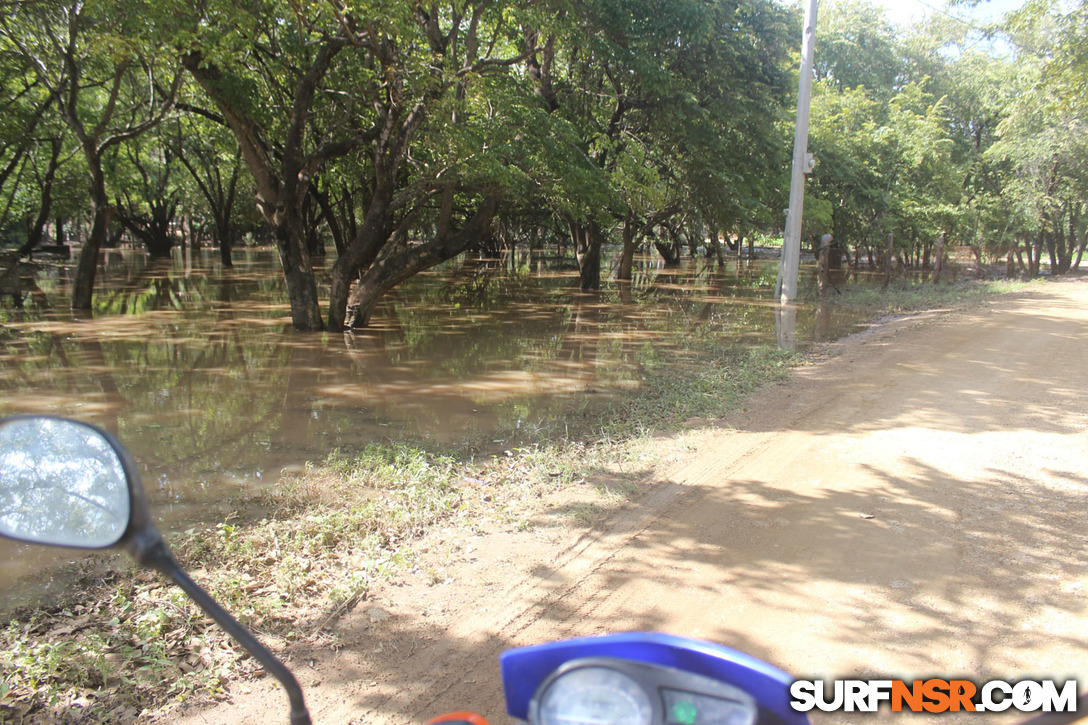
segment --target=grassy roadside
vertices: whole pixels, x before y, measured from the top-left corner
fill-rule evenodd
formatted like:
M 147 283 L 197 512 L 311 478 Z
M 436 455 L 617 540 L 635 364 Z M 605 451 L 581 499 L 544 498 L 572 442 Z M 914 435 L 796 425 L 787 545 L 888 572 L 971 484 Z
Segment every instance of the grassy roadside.
M 841 307 L 875 311 L 874 318 L 940 308 L 953 308 L 992 298 L 996 295 L 1024 291 L 1038 284 L 1046 284 L 1043 279 L 1026 282 L 1002 279 L 981 281 L 967 280 L 951 284 L 945 283 L 935 285 L 924 282 L 913 282 L 900 279 L 895 281 L 885 289 L 877 285 L 853 286 L 845 288 L 841 294 L 831 296 L 830 301 Z
M 570 509 L 573 526 L 590 526 L 612 507 L 637 494 L 642 475 L 626 473 L 651 467 L 647 436 L 679 430 L 691 419 L 718 417 L 736 406 L 760 383 L 780 378 L 801 358 L 770 347 L 738 347 L 706 325 L 687 334 L 683 348 L 662 352 L 650 345 L 638 353 L 639 386 L 623 397 L 610 399 L 572 420 L 556 421 L 518 448 L 485 454 L 470 445 L 452 450 L 405 444 L 368 447 L 361 451 L 340 451 L 249 500 L 238 502 L 238 511 L 263 511 L 260 519 L 231 514 L 215 525 L 172 535 L 170 545 L 195 578 L 227 608 L 276 649 L 304 640 L 335 646 L 334 623 L 378 582 L 393 579 L 416 564 L 413 544 L 432 528 L 453 523 L 479 532 L 525 527 L 547 495 L 577 488 L 589 503 Z M 152 716 L 175 703 L 217 699 L 232 680 L 253 676 L 257 668 L 176 589 L 122 563 L 105 569 L 88 561 L 70 597 L 48 609 L 19 612 L 0 633 L 0 722 L 114 722 Z M 914 310 L 947 307 L 988 297 L 1019 286 L 971 283 L 956 285 L 905 285 L 879 294 L 878 306 L 861 290 L 850 289 L 836 304 L 865 306 L 876 317 Z

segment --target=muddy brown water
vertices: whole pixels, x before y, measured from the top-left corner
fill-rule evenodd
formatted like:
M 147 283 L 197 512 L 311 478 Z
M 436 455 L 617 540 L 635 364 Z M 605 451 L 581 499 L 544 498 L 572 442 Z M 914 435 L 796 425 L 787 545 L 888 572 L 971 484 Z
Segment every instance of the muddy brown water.
M 408 439 L 450 444 L 472 440 L 500 448 L 535 428 L 636 386 L 638 361 L 649 345 L 660 353 L 703 324 L 726 330 L 738 344 L 767 344 L 785 338 L 802 348 L 816 339 L 848 335 L 868 316 L 860 312 L 823 314 L 803 305 L 796 312 L 796 329 L 784 333 L 772 302 L 777 260 L 734 261 L 721 270 L 708 260 L 687 260 L 679 269 L 665 269 L 652 258 L 642 259 L 633 284 L 592 294 L 579 293 L 571 264 L 522 256 L 495 261 L 465 259 L 419 276 L 387 297 L 367 331 L 351 334 L 301 334 L 290 331 L 289 310 L 275 254 L 270 250 L 239 250 L 233 270 L 220 269 L 214 253 L 175 254 L 174 260 L 150 262 L 138 250 L 107 252 L 99 273 L 94 314 L 80 318 L 68 310 L 68 270 L 48 263 L 36 270 L 36 302 L 23 311 L 0 308 L 0 414 L 33 413 L 69 416 L 100 425 L 118 435 L 140 463 L 153 509 L 165 531 L 221 521 L 224 503 L 337 450 L 358 450 L 370 443 Z M 44 582 L 43 573 L 76 553 L 35 549 L 0 540 L 0 610 L 17 604 Z

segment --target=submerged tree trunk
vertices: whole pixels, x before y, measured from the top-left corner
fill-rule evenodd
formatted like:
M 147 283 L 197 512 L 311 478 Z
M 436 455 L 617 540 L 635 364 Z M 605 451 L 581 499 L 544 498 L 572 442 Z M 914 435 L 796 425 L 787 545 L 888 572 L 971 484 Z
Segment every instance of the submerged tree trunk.
M 580 272 L 580 290 L 585 291 L 600 290 L 601 276 L 601 265 L 600 256 L 603 238 L 601 230 L 597 222 L 591 221 L 587 223 L 570 222 L 570 231 Z
M 391 168 L 377 168 L 375 172 L 375 182 L 374 191 L 362 223 L 353 239 L 341 253 L 333 267 L 329 303 L 328 330 L 333 331 L 342 331 L 353 326 L 365 326 L 369 321 L 369 310 L 362 319 L 358 313 L 348 310 L 353 304 L 358 307 L 349 297 L 352 285 L 358 277 L 361 270 L 369 270 L 392 234 L 389 212 L 393 197 L 393 172 Z M 452 200 L 443 204 L 442 214 L 452 214 Z
M 72 309 L 79 310 L 92 310 L 92 299 L 98 261 L 99 251 L 106 236 L 106 230 L 114 211 L 108 204 L 102 207 L 96 207 L 90 235 L 84 243 L 78 258 L 72 293 Z
M 660 239 L 655 237 L 653 244 L 661 256 L 666 267 L 672 267 L 679 266 L 681 260 L 676 235 L 669 229 L 669 244 L 663 243 Z
M 53 196 L 52 192 L 56 173 L 59 166 L 59 158 L 61 150 L 61 143 L 59 139 L 53 139 L 51 143 L 51 151 L 50 160 L 44 178 L 41 183 L 41 189 L 39 213 L 27 236 L 27 241 L 19 250 L 16 257 L 16 263 L 20 257 L 29 253 L 39 245 L 43 238 L 46 224 L 51 211 Z M 57 225 L 58 244 L 60 242 L 59 237 L 63 237 L 63 222 L 58 218 Z
M 234 240 L 234 232 L 231 220 L 241 168 L 241 150 L 235 152 L 234 159 L 230 169 L 230 176 L 225 185 L 218 164 L 203 164 L 199 170 L 184 153 L 179 154 L 178 158 L 189 172 L 207 203 L 213 217 L 214 241 L 218 247 L 221 264 L 225 269 L 233 266 L 231 254 Z
M 229 218 L 222 222 L 218 216 L 215 220 L 215 227 L 216 241 L 219 252 L 221 264 L 224 268 L 233 268 L 232 255 L 232 231 Z
M 821 239 L 817 257 L 817 277 L 818 293 L 821 298 L 825 297 L 831 286 L 829 264 L 831 249 L 833 238 L 832 234 L 824 234 Z
M 319 47 L 309 69 L 297 82 L 285 143 L 275 158 L 270 152 L 271 145 L 261 134 L 260 126 L 249 115 L 249 111 L 232 90 L 220 68 L 207 60 L 200 51 L 192 51 L 182 58 L 183 65 L 216 105 L 234 134 L 257 188 L 257 196 L 262 213 L 272 228 L 289 297 L 293 327 L 299 331 L 320 331 L 324 329 L 309 252 L 302 205 L 309 188 L 309 179 L 324 162 L 347 153 L 355 144 L 325 144 L 307 156 L 304 152 L 305 139 L 314 95 L 333 59 L 343 47 L 343 40 L 332 39 Z
M 276 246 L 283 271 L 288 294 L 291 304 L 292 326 L 299 331 L 321 331 L 323 327 L 315 279 L 305 241 L 305 233 L 301 216 L 296 213 L 289 213 L 274 230 Z
M 108 201 L 100 155 L 92 152 L 90 144 L 84 144 L 91 175 L 91 186 L 90 191 L 94 206 L 94 215 L 90 234 L 83 244 L 77 263 L 72 295 L 72 310 L 92 310 L 92 300 L 100 247 L 106 241 L 109 224 L 116 210 Z
M 168 258 L 174 245 L 174 239 L 170 230 L 175 214 L 177 202 L 165 200 L 152 203 L 149 217 L 138 217 L 130 215 L 119 202 L 115 208 L 118 217 L 123 227 L 144 244 L 151 258 Z M 197 245 L 191 245 L 195 250 Z
M 630 281 L 633 276 L 633 260 L 637 245 L 636 225 L 634 219 L 629 215 L 625 218 L 622 233 L 622 247 L 620 260 L 617 272 L 616 279 L 622 281 Z
M 492 223 L 502 198 L 494 192 L 481 202 L 472 218 L 459 230 L 441 229 L 430 242 L 391 252 L 369 265 L 347 302 L 350 328 L 358 328 L 367 326 L 374 309 L 384 294 L 403 281 L 418 273 L 455 257 L 477 244 L 491 232 Z
M 708 251 L 708 257 L 712 256 L 717 262 L 719 267 L 724 267 L 726 263 L 722 243 L 717 232 L 709 235 L 708 243 L 711 247 Z M 742 246 L 740 242 L 737 246 Z M 738 260 L 740 255 L 738 253 Z

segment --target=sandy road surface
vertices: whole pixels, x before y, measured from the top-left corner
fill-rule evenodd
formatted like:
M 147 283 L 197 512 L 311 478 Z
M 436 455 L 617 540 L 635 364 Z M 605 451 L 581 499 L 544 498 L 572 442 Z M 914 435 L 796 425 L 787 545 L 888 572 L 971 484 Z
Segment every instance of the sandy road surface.
M 832 347 L 826 359 L 800 369 L 785 383 L 766 387 L 750 400 L 746 412 L 681 441 L 662 441 L 662 451 L 679 461 L 604 528 L 582 536 L 532 532 L 482 537 L 464 548 L 447 585 L 390 587 L 340 623 L 341 651 L 296 653 L 293 660 L 318 723 L 420 723 L 444 710 L 474 709 L 504 723 L 496 656 L 505 647 L 610 631 L 652 629 L 715 640 L 753 653 L 800 677 L 963 675 L 977 680 L 1074 675 L 1088 681 L 1088 281 L 1060 281 L 953 316 L 933 313 L 891 323 Z M 236 693 L 234 702 L 185 717 L 191 722 L 286 722 L 285 697 L 263 681 Z M 965 720 L 997 724 L 1018 718 L 989 715 Z M 942 715 L 933 722 L 952 723 L 964 716 Z

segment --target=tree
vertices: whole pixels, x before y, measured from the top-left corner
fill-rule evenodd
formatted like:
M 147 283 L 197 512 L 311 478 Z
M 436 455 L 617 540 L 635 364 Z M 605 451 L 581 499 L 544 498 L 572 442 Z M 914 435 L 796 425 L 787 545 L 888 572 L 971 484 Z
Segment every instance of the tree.
M 22 242 L 14 260 L 30 252 L 42 241 L 45 227 L 52 212 L 58 171 L 71 156 L 71 144 L 64 136 L 63 125 L 56 122 L 57 95 L 46 88 L 34 71 L 31 64 L 8 35 L 0 31 L 0 160 L 0 229 L 9 229 L 9 225 L 19 225 Z
M 1009 166 L 1010 178 L 1006 188 L 1034 240 L 1026 245 L 1029 257 L 1026 269 L 1030 275 L 1038 274 L 1042 247 L 1049 253 L 1051 274 L 1063 274 L 1078 266 L 1088 239 L 1088 175 L 1082 163 L 1088 148 L 1084 138 L 1088 105 L 1082 96 L 1083 72 L 1088 65 L 1084 42 L 1088 37 L 1088 13 L 1083 2 L 1064 12 L 1055 3 L 1032 2 L 1006 20 L 1006 29 L 1022 48 L 1020 68 L 1027 76 L 999 129 L 1000 139 L 990 151 L 991 156 Z
M 917 70 L 941 68 L 939 49 L 947 44 L 925 36 L 928 45 L 915 39 L 908 43 L 897 39 L 881 11 L 863 3 L 850 2 L 833 5 L 821 15 L 821 60 L 813 98 L 811 146 L 818 163 L 813 175 L 812 195 L 831 204 L 833 233 L 839 244 L 854 244 L 857 260 L 863 249 L 883 251 L 885 237 L 891 233 L 912 264 L 928 266 L 931 247 L 941 233 L 952 233 L 962 222 L 961 194 L 966 153 L 958 153 L 951 129 L 963 130 L 971 121 L 950 115 L 947 98 L 930 92 L 931 79 Z
M 72 301 L 73 309 L 90 310 L 99 251 L 116 208 L 109 201 L 103 158 L 116 146 L 156 126 L 171 109 L 181 76 L 175 64 L 149 53 L 135 39 L 154 44 L 146 24 L 138 20 L 139 15 L 122 3 L 71 1 L 60 3 L 18 2 L 15 13 L 0 20 L 0 32 L 51 97 L 56 97 L 60 115 L 80 146 L 87 168 L 94 214 L 91 233 L 83 245 L 76 272 Z
M 144 244 L 150 258 L 168 258 L 175 243 L 172 229 L 180 202 L 180 191 L 175 178 L 179 169 L 176 150 L 170 145 L 170 139 L 154 133 L 146 133 L 123 144 L 110 160 L 109 171 L 115 182 L 115 217 L 130 234 Z
M 581 192 L 588 203 L 559 202 L 553 207 L 569 227 L 578 258 L 583 290 L 600 286 L 600 249 L 611 227 L 620 224 L 623 246 L 618 278 L 630 280 L 633 254 L 641 238 L 668 223 L 680 221 L 701 237 L 706 226 L 725 230 L 761 214 L 766 190 L 773 187 L 779 135 L 776 123 L 789 76 L 784 72 L 788 42 L 786 15 L 771 4 L 755 1 L 703 3 L 680 0 L 664 4 L 605 0 L 584 5 L 531 59 L 530 73 L 551 114 L 564 120 L 578 137 L 577 149 L 591 164 L 592 173 L 580 174 L 568 199 Z
M 841 90 L 863 87 L 880 100 L 887 100 L 900 88 L 905 79 L 906 64 L 903 49 L 894 29 L 882 9 L 864 0 L 836 0 L 821 7 L 818 17 L 817 39 L 819 50 L 815 59 L 815 73 L 818 80 Z
M 243 169 L 241 151 L 220 118 L 196 114 L 186 114 L 179 117 L 171 134 L 174 152 L 191 179 L 211 218 L 212 236 L 219 250 L 221 264 L 227 268 L 233 266 L 231 251 L 235 241 L 234 217 Z
M 300 330 L 322 329 L 307 239 L 306 203 L 336 185 L 328 182 L 331 167 L 351 159 L 360 175 L 357 223 L 338 224 L 338 230 L 355 227 L 332 270 L 328 325 L 332 331 L 366 323 L 377 301 L 391 287 L 415 273 L 457 255 L 487 235 L 507 183 L 518 180 L 504 169 L 505 145 L 517 135 L 487 107 L 495 92 L 519 90 L 502 81 L 528 55 L 519 30 L 533 13 L 514 3 L 452 4 L 444 8 L 404 2 L 383 5 L 379 13 L 364 3 L 325 6 L 299 17 L 289 5 L 271 1 L 246 8 L 222 7 L 209 1 L 182 13 L 187 32 L 180 34 L 184 64 L 234 133 L 255 183 L 262 212 L 274 231 L 291 301 L 293 325 Z M 426 235 L 421 244 L 397 244 L 407 229 Z M 326 212 L 309 218 L 331 220 L 332 204 Z

